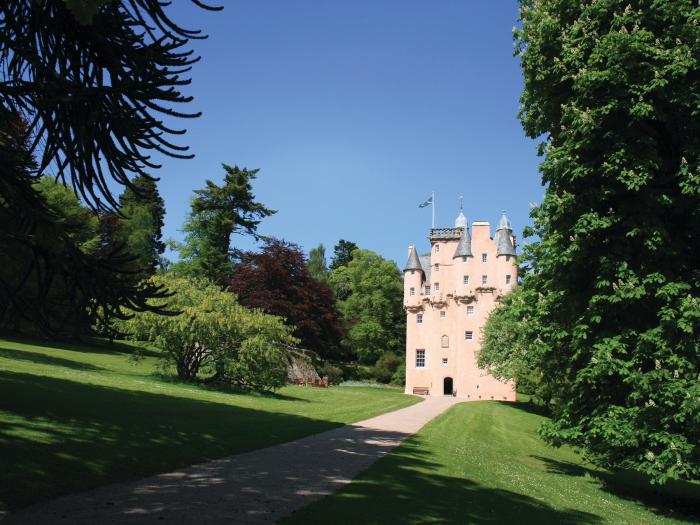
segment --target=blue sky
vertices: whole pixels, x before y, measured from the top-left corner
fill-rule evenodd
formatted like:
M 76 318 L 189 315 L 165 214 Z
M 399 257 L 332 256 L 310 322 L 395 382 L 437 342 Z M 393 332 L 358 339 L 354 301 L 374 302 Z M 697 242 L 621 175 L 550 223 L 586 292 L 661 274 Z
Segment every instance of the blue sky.
M 494 226 L 502 210 L 507 210 L 518 236 L 528 221 L 529 204 L 542 198 L 535 143 L 525 137 L 517 118 L 522 81 L 518 60 L 512 56 L 512 28 L 518 18 L 515 1 L 478 2 L 459 0 L 356 0 L 351 2 L 259 0 L 226 1 L 223 13 L 202 12 L 183 2 L 174 2 L 173 19 L 206 30 L 210 39 L 192 44 L 202 59 L 193 70 L 193 84 L 185 91 L 196 98 L 190 108 L 204 112 L 198 120 L 185 122 L 188 132 L 184 140 L 197 158 L 187 161 L 167 159 L 156 175 L 163 177 L 159 184 L 167 210 L 164 236 L 179 239 L 192 191 L 203 186 L 206 178 L 219 182 L 223 179 L 222 162 L 261 170 L 253 188 L 259 201 L 279 212 L 262 223 L 258 231 L 298 243 L 307 251 L 323 242 L 329 255 L 339 238 L 351 240 L 403 265 L 409 243 L 426 249 L 431 210 L 417 207 L 433 190 L 437 193 L 436 225 L 451 226 L 459 208 L 458 196 L 463 195 L 468 220 L 489 220 Z M 250 241 L 234 235 L 235 246 L 252 249 Z

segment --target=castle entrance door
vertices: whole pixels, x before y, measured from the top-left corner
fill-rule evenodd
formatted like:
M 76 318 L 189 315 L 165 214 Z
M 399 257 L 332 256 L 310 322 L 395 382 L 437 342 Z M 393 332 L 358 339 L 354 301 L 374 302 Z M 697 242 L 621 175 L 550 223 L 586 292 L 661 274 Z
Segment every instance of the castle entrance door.
M 450 377 L 445 377 L 443 383 L 443 394 L 446 395 L 450 395 L 450 397 L 453 393 L 453 379 Z

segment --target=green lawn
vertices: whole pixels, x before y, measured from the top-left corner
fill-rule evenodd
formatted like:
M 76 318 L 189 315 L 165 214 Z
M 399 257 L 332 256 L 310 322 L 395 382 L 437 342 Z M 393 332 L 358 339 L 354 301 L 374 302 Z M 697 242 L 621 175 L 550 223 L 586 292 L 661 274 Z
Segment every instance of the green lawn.
M 234 394 L 205 389 L 197 386 L 165 381 L 153 375 L 157 358 L 151 354 L 137 364 L 129 360 L 129 346 L 116 346 L 31 343 L 0 338 L 0 514 L 38 501 L 116 481 L 139 477 L 204 460 L 263 447 L 291 440 L 412 404 L 417 399 L 389 389 L 285 387 L 275 395 Z
M 544 417 L 528 411 L 527 406 L 492 402 L 472 402 L 455 406 L 425 427 L 339 492 L 295 513 L 286 523 L 326 523 L 331 515 L 334 523 L 391 524 L 461 523 L 574 524 L 603 523 L 634 524 L 681 523 L 697 521 L 700 516 L 700 484 L 674 483 L 658 493 L 633 476 L 603 472 L 581 463 L 580 457 L 569 448 L 555 449 L 547 446 L 537 437 L 536 429 Z

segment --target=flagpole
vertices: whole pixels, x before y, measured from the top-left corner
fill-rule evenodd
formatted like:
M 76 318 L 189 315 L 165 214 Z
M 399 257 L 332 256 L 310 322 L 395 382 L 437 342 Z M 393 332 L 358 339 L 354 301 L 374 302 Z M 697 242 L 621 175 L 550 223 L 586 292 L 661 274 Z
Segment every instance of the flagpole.
M 435 193 L 433 190 L 432 195 L 432 229 L 436 228 L 435 227 Z

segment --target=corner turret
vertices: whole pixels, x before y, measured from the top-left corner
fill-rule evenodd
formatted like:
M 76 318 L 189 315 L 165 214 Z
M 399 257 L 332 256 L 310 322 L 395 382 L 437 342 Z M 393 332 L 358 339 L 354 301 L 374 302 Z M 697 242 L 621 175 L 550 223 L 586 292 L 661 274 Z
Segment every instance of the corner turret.
M 503 212 L 495 234 L 495 239 L 497 246 L 497 257 L 504 256 L 516 256 L 511 224 L 504 211 Z

